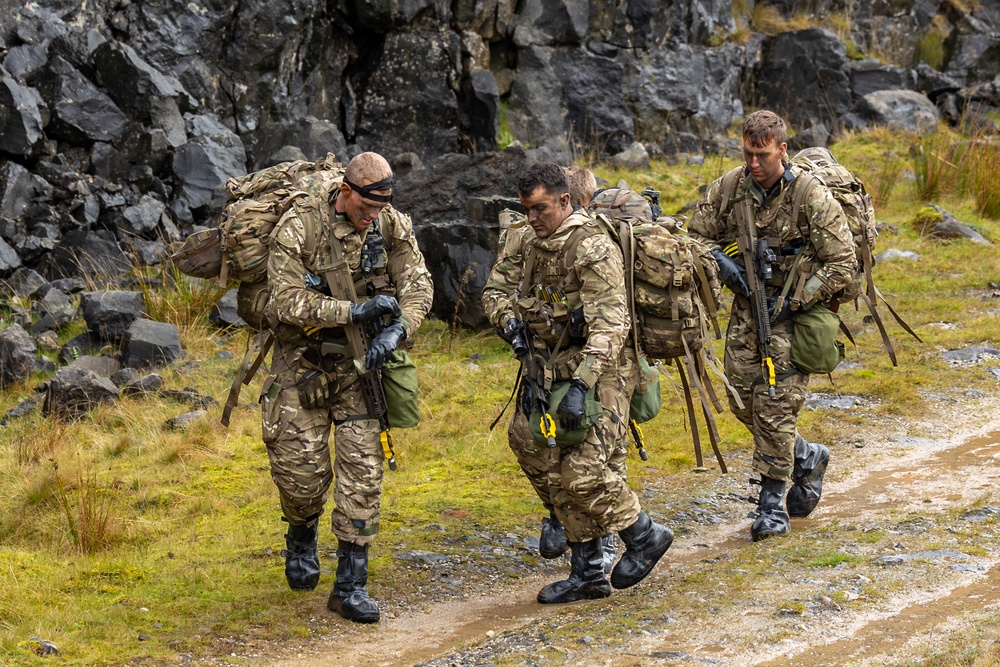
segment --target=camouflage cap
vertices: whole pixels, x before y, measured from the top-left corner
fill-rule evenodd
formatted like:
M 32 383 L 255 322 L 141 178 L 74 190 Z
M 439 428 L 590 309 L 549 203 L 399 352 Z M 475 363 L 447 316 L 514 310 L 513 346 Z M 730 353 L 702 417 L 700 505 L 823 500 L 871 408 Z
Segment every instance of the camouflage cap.
M 590 209 L 597 212 L 606 212 L 613 217 L 628 216 L 638 217 L 648 220 L 653 220 L 652 210 L 649 201 L 633 190 L 621 188 L 606 188 L 596 192 L 590 201 Z

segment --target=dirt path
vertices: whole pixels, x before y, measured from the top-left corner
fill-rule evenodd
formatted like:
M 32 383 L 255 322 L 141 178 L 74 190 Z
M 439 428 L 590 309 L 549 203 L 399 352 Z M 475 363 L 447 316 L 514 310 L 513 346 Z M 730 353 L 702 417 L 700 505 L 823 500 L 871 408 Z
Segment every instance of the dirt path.
M 535 594 L 552 576 L 525 579 L 488 597 L 434 604 L 384 620 L 376 628 L 344 624 L 327 637 L 280 650 L 249 664 L 282 667 L 328 666 L 485 665 L 505 656 L 509 664 L 534 664 L 543 653 L 567 664 L 620 665 L 794 665 L 801 667 L 891 664 L 929 642 L 942 627 L 959 628 L 968 616 L 1000 606 L 1000 537 L 986 531 L 977 550 L 950 536 L 956 511 L 996 504 L 1000 478 L 1000 414 L 995 401 L 988 399 L 963 406 L 964 413 L 950 416 L 951 425 L 935 422 L 910 431 L 937 434 L 935 439 L 898 440 L 883 434 L 857 455 L 845 456 L 854 472 L 829 475 L 821 505 L 809 519 L 793 521 L 793 536 L 808 550 L 814 539 L 817 552 L 830 549 L 827 542 L 856 555 L 846 584 L 836 568 L 789 567 L 787 558 L 779 558 L 780 569 L 747 573 L 746 563 L 771 557 L 779 545 L 755 545 L 748 540 L 747 507 L 733 507 L 722 524 L 680 536 L 657 571 L 641 586 L 592 603 L 544 608 L 534 602 Z M 611 624 L 592 623 L 585 638 L 550 639 L 553 630 L 593 618 L 610 618 L 626 609 L 642 620 L 643 630 L 625 636 Z M 688 593 L 683 605 L 666 596 L 684 589 L 695 576 L 719 577 L 718 593 Z M 841 528 L 892 537 L 888 542 L 845 540 L 836 532 Z M 724 582 L 744 580 L 737 589 Z

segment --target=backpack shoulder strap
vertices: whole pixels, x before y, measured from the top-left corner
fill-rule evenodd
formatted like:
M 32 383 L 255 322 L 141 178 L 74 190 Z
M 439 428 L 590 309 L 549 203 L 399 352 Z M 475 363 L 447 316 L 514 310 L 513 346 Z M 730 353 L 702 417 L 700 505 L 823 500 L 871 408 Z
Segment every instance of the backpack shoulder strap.
M 795 189 L 792 208 L 792 218 L 793 224 L 797 224 L 799 212 L 813 188 L 822 181 L 813 174 L 800 170 L 795 180 L 801 180 L 801 182 L 795 184 Z
M 721 188 L 722 198 L 718 215 L 720 219 L 724 219 L 730 211 L 740 178 L 744 169 L 742 166 L 730 170 L 722 177 Z

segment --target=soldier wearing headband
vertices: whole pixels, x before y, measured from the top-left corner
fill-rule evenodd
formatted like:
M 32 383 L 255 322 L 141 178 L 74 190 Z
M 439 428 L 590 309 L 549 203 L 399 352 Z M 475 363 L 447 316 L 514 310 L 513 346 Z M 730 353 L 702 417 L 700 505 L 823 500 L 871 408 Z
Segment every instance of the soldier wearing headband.
M 299 196 L 274 229 L 268 268 L 271 298 L 268 308 L 276 338 L 270 375 L 262 388 L 263 436 L 285 519 L 289 522 L 285 574 L 291 589 L 313 590 L 321 576 L 317 548 L 319 519 L 333 483 L 332 529 L 338 540 L 336 580 L 327 607 L 353 622 L 378 622 L 379 608 L 366 591 L 369 546 L 379 531 L 383 455 L 379 422 L 369 414 L 353 357 L 323 351 L 347 341 L 344 326 L 390 320 L 369 342 L 365 363 L 369 370 L 380 369 L 391 353 L 416 330 L 431 307 L 433 288 L 409 218 L 391 206 L 392 188 L 396 181 L 385 158 L 369 151 L 350 160 L 344 178 L 316 196 Z M 335 245 L 339 243 L 357 293 L 356 302 L 334 298 L 324 286 L 324 267 L 343 266 L 332 258 Z M 314 239 L 307 238 L 307 230 L 319 230 Z

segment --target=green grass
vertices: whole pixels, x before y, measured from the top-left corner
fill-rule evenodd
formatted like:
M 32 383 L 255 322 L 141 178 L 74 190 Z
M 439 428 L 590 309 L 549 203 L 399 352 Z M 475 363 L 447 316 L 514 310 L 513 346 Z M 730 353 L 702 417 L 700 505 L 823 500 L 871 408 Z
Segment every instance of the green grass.
M 164 421 L 191 408 L 172 400 L 128 399 L 96 409 L 79 421 L 59 424 L 33 413 L 0 429 L 0 664 L 43 665 L 54 661 L 35 655 L 31 635 L 50 639 L 60 646 L 59 664 L 88 665 L 176 661 L 178 653 L 210 654 L 217 638 L 246 633 L 277 640 L 319 632 L 303 599 L 287 590 L 282 573 L 283 524 L 260 435 L 259 410 L 254 406 L 263 372 L 245 390 L 228 430 L 220 426 L 218 406 L 186 433 L 167 430 Z M 394 434 L 399 471 L 385 473 L 382 530 L 373 552 L 372 579 L 375 594 L 389 600 L 416 596 L 425 576 L 390 556 L 396 551 L 422 548 L 468 556 L 468 546 L 452 540 L 483 532 L 533 534 L 543 511 L 506 445 L 506 418 L 491 433 L 487 428 L 508 398 L 517 368 L 507 347 L 491 332 L 452 331 L 446 323 L 429 321 L 419 331 L 412 355 L 420 368 L 422 424 Z M 879 235 L 877 251 L 895 247 L 919 253 L 920 262 L 894 261 L 875 266 L 876 282 L 926 342 L 910 340 L 883 311 L 901 365 L 892 368 L 873 326 L 863 322 L 864 311 L 842 310 L 860 345 L 847 353 L 862 366 L 834 373 L 835 388 L 824 378 L 814 378 L 811 390 L 865 396 L 871 404 L 848 415 L 803 411 L 799 425 L 814 439 L 838 445 L 850 431 L 884 420 L 924 416 L 929 393 L 958 393 L 971 386 L 996 395 L 996 384 L 982 367 L 954 368 L 939 358 L 942 350 L 976 344 L 997 345 L 996 316 L 1000 306 L 986 285 L 1000 276 L 1000 258 L 993 248 L 963 241 L 941 242 L 919 234 L 910 223 L 925 203 L 911 188 L 890 185 L 915 179 L 908 152 L 914 138 L 881 131 L 850 135 L 833 152 L 868 183 L 880 183 L 878 218 L 899 229 Z M 166 275 L 169 290 L 144 289 L 151 313 L 180 325 L 186 360 L 162 371 L 167 389 L 191 388 L 223 400 L 245 347 L 245 333 L 219 331 L 207 324 L 207 311 L 219 294 L 217 286 Z M 819 546 L 792 536 L 787 548 L 750 547 L 729 560 L 676 577 L 676 589 L 640 607 L 607 614 L 607 634 L 617 627 L 626 633 L 695 608 L 692 598 L 702 585 L 748 591 L 761 571 L 807 565 L 817 571 L 851 569 L 857 557 L 838 532 Z M 684 496 L 707 478 L 689 474 L 695 464 L 680 398 L 664 379 L 662 415 L 643 427 L 650 459 L 642 463 L 631 453 L 629 482 L 637 489 L 666 488 Z M 698 199 L 698 190 L 737 162 L 707 155 L 705 167 L 672 166 L 656 160 L 641 174 L 594 166 L 597 175 L 613 184 L 622 177 L 634 188 L 658 188 L 667 214 Z M 970 189 L 942 187 L 933 201 L 999 242 L 1000 223 L 980 213 Z M 728 413 L 718 416 L 722 447 L 730 460 L 748 457 L 750 443 L 745 428 Z M 0 412 L 31 394 L 42 375 L 0 392 Z M 885 531 L 852 532 L 859 550 L 893 539 Z M 325 515 L 320 543 L 325 550 L 333 544 Z M 83 329 L 76 322 L 59 334 L 63 342 Z M 705 464 L 716 466 L 705 438 Z M 587 634 L 583 624 L 566 632 Z M 434 523 L 445 532 L 424 530 Z M 223 349 L 236 358 L 220 359 Z M 713 342 L 721 358 L 722 341 Z

